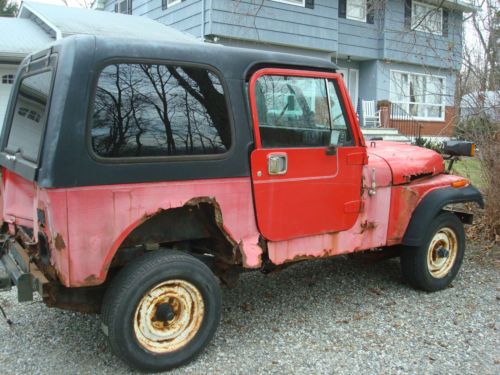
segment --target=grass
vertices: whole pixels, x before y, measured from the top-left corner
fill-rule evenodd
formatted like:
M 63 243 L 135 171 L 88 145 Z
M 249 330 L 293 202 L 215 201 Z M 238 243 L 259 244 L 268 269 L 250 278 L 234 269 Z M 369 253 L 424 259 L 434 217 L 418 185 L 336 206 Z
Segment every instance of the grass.
M 455 162 L 452 169 L 452 174 L 458 175 L 462 176 L 471 180 L 472 184 L 479 188 L 484 187 L 485 183 L 479 159 L 476 157 L 464 157 L 460 160 Z

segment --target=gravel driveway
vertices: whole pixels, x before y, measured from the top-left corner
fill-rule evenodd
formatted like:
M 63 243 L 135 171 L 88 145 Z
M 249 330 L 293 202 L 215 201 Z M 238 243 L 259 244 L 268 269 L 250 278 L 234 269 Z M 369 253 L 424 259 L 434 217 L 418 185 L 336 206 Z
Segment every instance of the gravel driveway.
M 470 251 L 461 272 L 451 288 L 435 294 L 417 292 L 402 284 L 397 259 L 370 264 L 344 257 L 301 263 L 267 276 L 257 273 L 244 274 L 235 290 L 224 290 L 223 320 L 214 340 L 196 361 L 171 373 L 220 374 L 294 373 L 385 374 L 409 373 L 430 374 L 500 374 L 500 292 L 499 271 L 492 263 L 478 260 L 477 252 Z M 42 303 L 18 304 L 14 292 L 0 294 L 0 302 L 15 324 L 11 329 L 0 319 L 0 374 L 38 373 L 43 374 L 76 374 L 131 373 L 129 369 L 112 355 L 100 330 L 98 316 L 81 314 L 46 308 Z

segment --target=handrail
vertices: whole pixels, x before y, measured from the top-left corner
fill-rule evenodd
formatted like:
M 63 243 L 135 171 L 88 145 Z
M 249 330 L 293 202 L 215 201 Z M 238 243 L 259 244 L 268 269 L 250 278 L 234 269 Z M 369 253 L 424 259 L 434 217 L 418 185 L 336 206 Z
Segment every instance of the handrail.
M 408 138 L 413 143 L 415 143 L 417 139 L 421 137 L 422 124 L 418 121 L 411 115 L 399 104 L 395 103 L 391 103 L 389 113 L 390 114 L 388 123 L 389 127 L 397 129 L 400 133 Z

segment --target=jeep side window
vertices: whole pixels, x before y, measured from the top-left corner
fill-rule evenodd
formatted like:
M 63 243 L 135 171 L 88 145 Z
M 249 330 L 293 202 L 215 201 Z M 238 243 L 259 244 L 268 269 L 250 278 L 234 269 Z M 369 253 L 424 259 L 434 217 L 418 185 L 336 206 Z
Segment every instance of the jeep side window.
M 52 78 L 52 71 L 46 71 L 26 77 L 22 80 L 18 90 L 13 117 L 6 148 L 7 151 L 14 154 L 20 153 L 23 158 L 33 162 L 37 162 L 46 117 L 48 110 L 49 95 Z
M 328 97 L 325 79 L 301 77 L 264 75 L 257 80 L 255 88 L 256 101 L 262 146 L 270 148 L 289 147 L 323 147 L 328 145 L 330 140 L 330 119 L 328 111 Z
M 101 157 L 138 157 L 204 155 L 209 155 L 225 153 L 232 145 L 231 129 L 223 86 L 219 78 L 211 71 L 200 68 L 153 64 L 123 64 L 110 65 L 104 68 L 99 77 L 94 101 L 91 133 L 93 150 Z
M 348 146 L 353 144 L 353 139 L 350 128 L 348 125 L 345 107 L 342 101 L 337 82 L 328 79 L 328 90 L 330 101 L 330 106 L 332 129 L 331 143 L 335 146 Z

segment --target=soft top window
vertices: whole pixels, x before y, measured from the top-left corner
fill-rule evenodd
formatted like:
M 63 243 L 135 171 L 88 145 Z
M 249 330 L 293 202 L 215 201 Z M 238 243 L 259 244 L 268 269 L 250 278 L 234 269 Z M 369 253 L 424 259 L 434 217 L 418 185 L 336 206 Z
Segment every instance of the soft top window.
M 210 155 L 226 153 L 231 146 L 231 129 L 223 86 L 218 76 L 211 71 L 203 68 L 155 64 L 129 64 L 121 63 L 107 66 L 102 71 L 98 80 L 94 102 L 91 132 L 92 148 L 99 156 L 111 158 Z
M 23 78 L 19 87 L 15 104 L 12 122 L 7 142 L 6 151 L 12 154 L 19 154 L 25 159 L 30 161 L 37 162 L 47 113 L 49 93 L 52 79 L 52 71 L 46 71 L 41 73 L 36 74 Z

